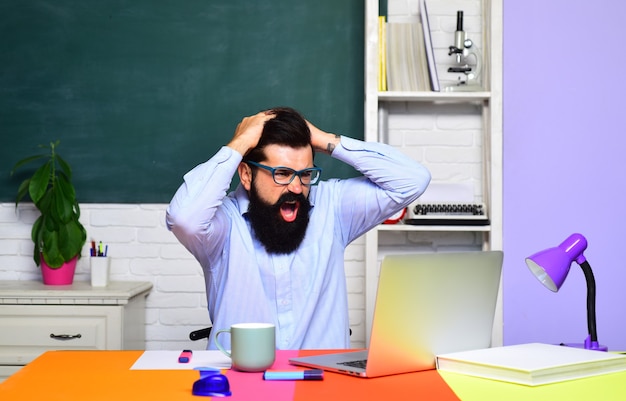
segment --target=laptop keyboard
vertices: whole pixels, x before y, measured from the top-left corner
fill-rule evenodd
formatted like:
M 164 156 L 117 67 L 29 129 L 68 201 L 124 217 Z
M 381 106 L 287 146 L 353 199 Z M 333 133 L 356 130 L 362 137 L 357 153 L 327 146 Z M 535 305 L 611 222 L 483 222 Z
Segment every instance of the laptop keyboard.
M 368 359 L 363 359 L 365 360 L 359 360 L 345 362 L 339 363 L 337 364 L 342 365 L 353 367 L 364 369 L 366 368 L 367 360 Z

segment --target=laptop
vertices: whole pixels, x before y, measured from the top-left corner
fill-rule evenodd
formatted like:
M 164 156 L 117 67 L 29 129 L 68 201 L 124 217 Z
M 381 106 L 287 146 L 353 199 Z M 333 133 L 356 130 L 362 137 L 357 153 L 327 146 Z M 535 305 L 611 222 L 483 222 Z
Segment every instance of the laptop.
M 473 252 L 386 255 L 381 265 L 369 348 L 364 351 L 354 351 L 293 358 L 289 360 L 290 364 L 369 378 L 432 369 L 435 369 L 435 356 L 439 354 L 490 347 L 493 323 L 501 274 L 503 255 L 502 251 L 477 251 Z

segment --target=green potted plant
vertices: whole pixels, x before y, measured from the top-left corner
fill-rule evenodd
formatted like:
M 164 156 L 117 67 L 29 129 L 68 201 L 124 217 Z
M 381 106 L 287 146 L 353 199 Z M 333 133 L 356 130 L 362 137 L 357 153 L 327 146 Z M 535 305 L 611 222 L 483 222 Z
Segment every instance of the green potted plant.
M 70 165 L 56 152 L 60 141 L 58 140 L 47 146 L 39 144 L 39 148 L 48 149 L 48 152 L 24 158 L 16 163 L 12 170 L 11 175 L 22 166 L 37 161 L 42 162 L 32 175 L 24 180 L 19 186 L 16 199 L 16 208 L 21 200 L 27 195 L 33 202 L 41 214 L 33 224 L 31 235 L 34 245 L 33 257 L 37 267 L 41 265 L 44 284 L 72 284 L 76 262 L 86 241 L 86 230 L 79 220 L 80 216 L 80 210 L 72 180 L 72 173 Z M 65 277 L 55 278 L 49 277 L 49 273 L 55 273 L 60 274 L 66 273 Z

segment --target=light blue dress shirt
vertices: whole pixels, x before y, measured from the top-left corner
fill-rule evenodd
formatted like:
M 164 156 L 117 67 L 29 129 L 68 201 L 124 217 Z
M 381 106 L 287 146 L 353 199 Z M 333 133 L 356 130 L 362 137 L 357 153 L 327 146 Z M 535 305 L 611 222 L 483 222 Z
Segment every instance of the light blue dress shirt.
M 348 179 L 322 181 L 311 188 L 309 198 L 312 205 L 309 225 L 303 242 L 297 250 L 287 255 L 269 254 L 255 237 L 246 218 L 249 201 L 246 191 L 241 187 L 226 195 L 242 157 L 239 153 L 224 146 L 211 159 L 188 172 L 167 209 L 166 225 L 200 263 L 204 272 L 209 312 L 215 331 L 242 322 L 268 322 L 276 325 L 276 348 L 281 349 L 329 349 L 350 348 L 347 290 L 344 269 L 344 250 L 349 243 L 408 205 L 421 195 L 430 181 L 430 174 L 426 168 L 390 146 L 343 137 L 331 155 L 355 168 L 364 176 Z M 229 334 L 222 334 L 219 341 L 225 348 L 230 349 Z M 216 349 L 212 337 L 207 348 Z

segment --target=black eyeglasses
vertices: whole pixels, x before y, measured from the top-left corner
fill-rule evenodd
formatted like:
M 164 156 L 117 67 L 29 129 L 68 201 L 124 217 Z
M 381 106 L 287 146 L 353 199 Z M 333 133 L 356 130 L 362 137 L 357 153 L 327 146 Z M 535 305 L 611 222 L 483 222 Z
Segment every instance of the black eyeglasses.
M 272 167 L 251 161 L 245 161 L 245 163 L 264 169 L 271 172 L 274 182 L 280 185 L 287 185 L 291 183 L 297 175 L 299 177 L 302 185 L 312 185 L 317 183 L 321 176 L 322 169 L 318 167 L 308 168 L 299 171 L 286 167 L 281 166 L 277 167 Z

